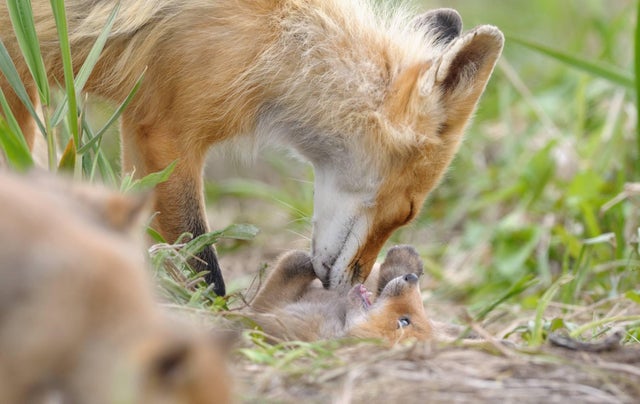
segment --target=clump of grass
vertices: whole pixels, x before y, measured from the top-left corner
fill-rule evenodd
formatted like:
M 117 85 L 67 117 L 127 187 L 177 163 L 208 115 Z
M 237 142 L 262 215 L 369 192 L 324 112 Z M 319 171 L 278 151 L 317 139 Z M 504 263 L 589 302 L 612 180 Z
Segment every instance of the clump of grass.
M 206 272 L 195 272 L 189 262 L 194 259 L 199 259 L 195 256 L 205 248 L 218 242 L 222 239 L 249 240 L 253 239 L 258 232 L 257 227 L 247 224 L 233 224 L 222 230 L 206 233 L 194 238 L 190 233 L 184 233 L 174 244 L 169 244 L 154 230 L 149 228 L 149 234 L 158 242 L 149 249 L 152 264 L 164 295 L 170 301 L 180 304 L 211 311 L 229 310 L 229 300 L 242 299 L 242 295 L 217 296 L 213 290 L 213 285 L 207 285 L 204 279 Z

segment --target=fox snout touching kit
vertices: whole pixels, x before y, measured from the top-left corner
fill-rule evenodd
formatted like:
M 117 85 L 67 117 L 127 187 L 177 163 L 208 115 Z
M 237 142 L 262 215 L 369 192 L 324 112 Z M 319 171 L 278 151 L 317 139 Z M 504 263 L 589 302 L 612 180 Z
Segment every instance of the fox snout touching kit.
M 382 339 L 391 344 L 408 339 L 429 340 L 433 333 L 431 321 L 427 316 L 422 301 L 418 280 L 423 271 L 423 264 L 416 251 L 410 246 L 400 246 L 390 249 L 385 260 L 381 265 L 373 291 L 369 291 L 362 283 L 355 284 L 346 294 L 323 288 L 319 283 L 308 254 L 300 251 L 293 251 L 284 255 L 278 262 L 251 304 L 255 312 L 254 319 L 268 335 L 278 339 L 300 340 L 309 341 L 345 337 L 372 338 Z
M 463 33 L 460 15 L 451 9 L 434 10 L 413 18 L 401 11 L 389 12 L 366 0 L 215 0 L 101 1 L 65 0 L 74 69 L 79 69 L 118 3 L 119 9 L 100 58 L 83 90 L 118 103 L 125 99 L 139 77 L 145 72 L 141 86 L 123 114 L 121 125 L 123 170 L 142 177 L 178 161 L 171 178 L 157 187 L 155 227 L 171 243 L 184 231 L 196 236 L 208 230 L 201 181 L 206 152 L 213 144 L 246 136 L 255 143 L 245 154 L 249 155 L 261 144 L 290 147 L 313 165 L 315 173 L 312 254 L 313 271 L 326 287 L 345 293 L 366 279 L 380 250 L 393 231 L 416 217 L 428 193 L 437 185 L 460 145 L 464 131 L 503 48 L 503 35 L 496 27 L 484 25 Z M 49 0 L 31 0 L 44 62 L 51 82 L 65 82 L 57 35 Z M 0 37 L 11 55 L 32 102 L 38 103 L 38 92 L 13 33 L 5 1 L 0 2 Z M 38 132 L 25 105 L 0 76 L 0 85 L 30 146 Z M 205 249 L 194 263 L 198 271 L 209 271 L 206 279 L 221 296 L 226 290 L 213 247 Z

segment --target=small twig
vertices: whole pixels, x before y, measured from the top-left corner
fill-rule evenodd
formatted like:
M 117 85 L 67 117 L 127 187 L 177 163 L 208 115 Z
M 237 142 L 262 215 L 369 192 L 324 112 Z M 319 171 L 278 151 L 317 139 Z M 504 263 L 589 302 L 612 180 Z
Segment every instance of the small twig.
M 589 352 L 600 352 L 613 351 L 619 349 L 621 346 L 621 341 L 624 336 L 624 331 L 618 330 L 613 333 L 601 341 L 597 342 L 585 342 L 579 341 L 567 335 L 555 332 L 550 334 L 547 338 L 552 345 L 571 350 Z

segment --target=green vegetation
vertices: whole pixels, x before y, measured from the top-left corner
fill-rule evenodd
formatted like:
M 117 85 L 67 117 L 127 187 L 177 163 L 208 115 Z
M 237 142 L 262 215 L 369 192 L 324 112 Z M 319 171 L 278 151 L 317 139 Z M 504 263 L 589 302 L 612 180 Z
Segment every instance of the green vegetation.
M 494 2 L 487 0 L 450 0 L 445 5 L 459 10 L 467 28 L 489 22 L 502 28 L 507 38 L 504 54 L 482 100 L 476 118 L 446 179 L 428 200 L 420 217 L 411 225 L 397 232 L 389 243 L 412 243 L 423 255 L 430 284 L 425 303 L 443 301 L 465 307 L 473 319 L 502 336 L 516 337 L 534 346 L 540 345 L 550 331 L 561 330 L 583 339 L 597 338 L 615 326 L 626 329 L 625 342 L 640 342 L 640 131 L 637 126 L 640 85 L 640 26 L 636 21 L 640 3 L 625 1 L 554 0 Z M 27 2 L 9 0 L 22 47 L 45 107 L 37 123 L 47 140 L 50 170 L 70 169 L 77 177 L 121 185 L 112 155 L 102 147 L 102 138 L 135 92 L 121 104 L 98 130 L 93 130 L 81 92 L 109 30 L 108 25 L 77 77 L 73 77 L 67 42 L 62 40 L 66 74 L 63 93 L 52 91 L 46 80 Z M 312 172 L 272 153 L 260 162 L 282 177 L 297 176 L 298 180 L 275 185 L 273 179 L 227 179 L 206 184 L 209 204 L 224 204 L 231 198 L 248 203 L 267 201 L 270 215 L 281 214 L 291 219 L 288 230 L 310 234 L 309 217 L 312 211 Z M 177 303 L 204 310 L 225 310 L 242 300 L 237 292 L 228 299 L 218 298 L 186 266 L 186 260 L 203 242 L 198 239 L 170 246 L 160 243 L 152 248 L 152 261 L 166 296 Z M 1 93 L 0 102 L 7 119 L 0 118 L 0 142 L 5 159 L 16 169 L 23 170 L 32 165 L 31 156 Z M 242 354 L 258 362 L 289 363 L 292 357 L 317 355 L 334 360 L 328 350 L 331 345 L 283 345 L 288 353 L 273 354 L 274 348 L 256 341 L 256 350 L 244 350 Z M 0 68 L 37 117 L 4 47 L 0 44 Z M 221 238 L 248 239 L 257 233 L 252 226 L 235 226 L 206 236 L 208 242 Z M 62 1 L 53 2 L 62 39 L 66 31 Z M 162 173 L 142 182 L 146 187 L 163 180 Z M 135 187 L 128 176 L 121 187 Z M 251 250 L 251 242 L 233 246 Z

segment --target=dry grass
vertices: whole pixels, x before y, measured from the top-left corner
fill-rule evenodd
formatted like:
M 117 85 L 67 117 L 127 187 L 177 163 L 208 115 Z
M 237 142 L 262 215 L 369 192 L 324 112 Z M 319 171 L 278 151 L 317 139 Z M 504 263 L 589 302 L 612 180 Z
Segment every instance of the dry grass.
M 419 344 L 400 346 L 390 350 L 368 343 L 357 343 L 335 349 L 331 368 L 314 371 L 312 366 L 306 373 L 277 369 L 245 360 L 237 363 L 236 370 L 242 381 L 239 390 L 243 402 L 258 402 L 413 403 L 498 402 L 557 403 L 572 401 L 584 403 L 634 403 L 640 395 L 640 348 L 636 346 L 599 354 L 572 351 L 548 347 L 529 353 L 508 348 L 511 355 L 506 356 L 482 345 L 470 346 Z

